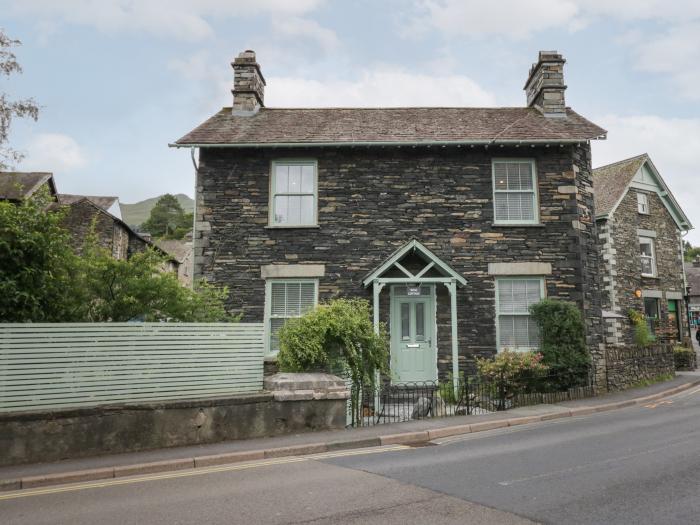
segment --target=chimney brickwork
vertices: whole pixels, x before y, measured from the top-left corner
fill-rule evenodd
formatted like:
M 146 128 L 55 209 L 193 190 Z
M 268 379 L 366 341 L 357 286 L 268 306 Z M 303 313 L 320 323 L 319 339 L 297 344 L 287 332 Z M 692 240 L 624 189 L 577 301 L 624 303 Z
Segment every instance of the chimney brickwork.
M 528 107 L 534 107 L 538 109 L 547 117 L 566 117 L 566 108 L 564 92 L 566 88 L 563 72 L 565 60 L 562 55 L 554 51 L 540 51 L 538 62 L 531 67 L 528 78 L 524 88 L 526 92 Z
M 234 71 L 234 87 L 232 91 L 234 99 L 232 111 L 234 115 L 239 115 L 243 116 L 255 114 L 261 107 L 264 107 L 264 88 L 266 84 L 259 65 L 256 61 L 255 51 L 247 50 L 238 55 L 232 64 Z

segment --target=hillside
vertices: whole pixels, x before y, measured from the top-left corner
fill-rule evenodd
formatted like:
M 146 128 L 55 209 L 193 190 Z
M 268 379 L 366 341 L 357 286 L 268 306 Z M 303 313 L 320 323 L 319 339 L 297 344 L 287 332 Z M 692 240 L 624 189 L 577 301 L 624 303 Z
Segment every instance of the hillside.
M 131 226 L 138 226 L 147 220 L 153 207 L 161 196 L 155 197 L 131 204 L 120 203 L 120 208 L 123 220 Z M 183 194 L 174 195 L 186 213 L 194 211 L 194 201 L 188 196 Z

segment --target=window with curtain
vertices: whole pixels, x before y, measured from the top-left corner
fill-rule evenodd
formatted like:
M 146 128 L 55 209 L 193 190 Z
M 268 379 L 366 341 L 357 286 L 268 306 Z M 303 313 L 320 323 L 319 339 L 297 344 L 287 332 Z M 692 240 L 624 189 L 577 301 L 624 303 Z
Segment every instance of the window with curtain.
M 272 171 L 270 212 L 270 226 L 314 226 L 317 222 L 316 186 L 317 182 L 315 161 L 275 161 L 272 165 Z
M 269 352 L 273 353 L 279 350 L 278 332 L 288 319 L 302 316 L 302 315 L 315 307 L 317 303 L 317 282 L 313 280 L 287 280 L 285 281 L 268 281 L 269 299 L 269 316 L 268 320 L 269 344 Z
M 504 224 L 536 224 L 539 220 L 539 214 L 537 198 L 537 180 L 534 160 L 494 160 L 492 164 L 494 196 L 494 222 Z
M 649 214 L 649 208 L 648 197 L 646 193 L 637 192 L 638 213 L 643 214 Z
M 543 298 L 544 281 L 540 278 L 498 278 L 496 284 L 498 349 L 520 350 L 524 351 L 535 349 L 539 346 L 539 331 L 535 321 L 531 318 L 529 310 L 530 305 L 537 303 Z
M 653 277 L 656 276 L 656 268 L 655 257 L 654 242 L 652 238 L 646 237 L 639 237 L 640 256 L 641 266 L 641 274 L 644 276 L 649 276 Z

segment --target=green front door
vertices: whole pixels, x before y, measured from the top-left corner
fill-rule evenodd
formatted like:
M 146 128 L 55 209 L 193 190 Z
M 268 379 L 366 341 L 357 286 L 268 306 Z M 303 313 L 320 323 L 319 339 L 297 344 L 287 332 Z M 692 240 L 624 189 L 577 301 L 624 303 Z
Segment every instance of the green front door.
M 435 349 L 434 324 L 434 299 L 432 287 L 426 287 L 396 286 L 393 291 L 391 301 L 392 319 L 391 326 L 391 369 L 393 382 L 398 383 L 433 381 L 437 380 L 437 358 Z

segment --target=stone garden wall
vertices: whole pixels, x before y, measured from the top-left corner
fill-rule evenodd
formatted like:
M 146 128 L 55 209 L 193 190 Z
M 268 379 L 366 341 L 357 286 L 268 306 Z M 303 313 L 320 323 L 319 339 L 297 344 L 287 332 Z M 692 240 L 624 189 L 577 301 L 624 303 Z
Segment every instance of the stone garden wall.
M 643 381 L 652 380 L 665 375 L 674 375 L 675 369 L 673 352 L 671 345 L 661 345 L 653 347 L 643 348 L 632 346 L 624 346 L 609 347 L 606 351 L 606 359 L 607 385 L 609 391 L 617 391 L 626 389 Z

